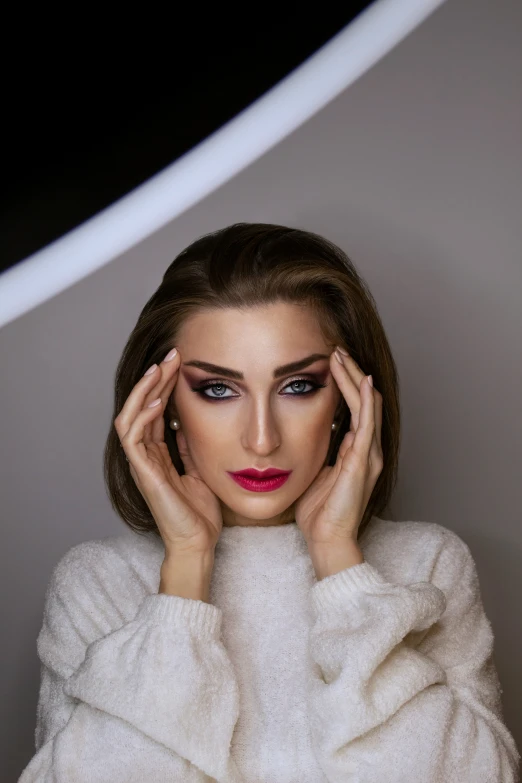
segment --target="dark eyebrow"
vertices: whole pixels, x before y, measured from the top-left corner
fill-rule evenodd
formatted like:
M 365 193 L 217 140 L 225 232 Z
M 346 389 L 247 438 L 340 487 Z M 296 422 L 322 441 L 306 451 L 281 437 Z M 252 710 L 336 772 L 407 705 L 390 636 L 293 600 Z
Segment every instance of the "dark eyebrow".
M 305 358 L 276 368 L 273 373 L 273 378 L 277 379 L 285 375 L 300 371 L 314 362 L 320 359 L 330 359 L 328 354 L 315 353 Z M 238 371 L 228 368 L 202 361 L 195 360 L 183 363 L 184 366 L 193 366 L 211 373 L 228 377 L 235 380 L 244 380 L 244 374 Z

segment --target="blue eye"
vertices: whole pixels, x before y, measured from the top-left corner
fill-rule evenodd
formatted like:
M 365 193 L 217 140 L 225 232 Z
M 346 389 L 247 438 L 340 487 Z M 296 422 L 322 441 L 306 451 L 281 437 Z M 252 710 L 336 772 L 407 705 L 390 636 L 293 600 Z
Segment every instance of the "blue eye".
M 232 391 L 231 387 L 224 383 L 215 381 L 217 382 L 208 382 L 203 385 L 191 389 L 206 399 L 214 400 L 225 399 L 230 399 L 236 395 L 224 395 L 227 389 Z M 300 384 L 304 384 L 312 387 L 306 391 L 295 391 L 282 396 L 304 396 L 313 393 L 319 388 L 323 388 L 327 385 L 303 378 L 290 381 L 284 388 Z M 212 389 L 216 394 L 210 395 L 205 393 L 207 389 Z
M 225 384 L 221 383 L 214 383 L 212 384 L 207 384 L 206 386 L 200 387 L 195 390 L 202 394 L 202 396 L 213 399 L 218 399 L 224 397 L 224 391 L 231 388 Z M 206 389 L 217 390 L 216 397 L 211 396 L 204 393 Z
M 318 385 L 308 380 L 302 379 L 297 379 L 290 382 L 287 386 L 293 386 L 301 384 L 312 386 L 312 389 L 308 390 L 309 391 L 294 392 L 300 396 L 309 393 L 319 387 Z

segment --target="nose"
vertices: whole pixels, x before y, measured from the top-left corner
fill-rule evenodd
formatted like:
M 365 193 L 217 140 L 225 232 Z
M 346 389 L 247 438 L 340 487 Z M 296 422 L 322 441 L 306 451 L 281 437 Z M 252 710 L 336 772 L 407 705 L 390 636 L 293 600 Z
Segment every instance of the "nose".
M 277 422 L 269 406 L 261 403 L 247 413 L 248 418 L 245 424 L 243 435 L 243 444 L 244 448 L 262 456 L 268 455 L 278 448 L 281 442 L 280 430 Z

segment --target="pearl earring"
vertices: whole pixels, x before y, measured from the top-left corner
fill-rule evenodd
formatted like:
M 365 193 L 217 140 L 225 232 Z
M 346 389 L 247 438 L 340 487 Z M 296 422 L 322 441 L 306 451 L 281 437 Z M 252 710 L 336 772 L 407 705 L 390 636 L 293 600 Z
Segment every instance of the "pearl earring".
M 335 421 L 333 424 L 332 422 L 331 428 L 332 430 L 336 430 L 337 426 L 337 424 Z

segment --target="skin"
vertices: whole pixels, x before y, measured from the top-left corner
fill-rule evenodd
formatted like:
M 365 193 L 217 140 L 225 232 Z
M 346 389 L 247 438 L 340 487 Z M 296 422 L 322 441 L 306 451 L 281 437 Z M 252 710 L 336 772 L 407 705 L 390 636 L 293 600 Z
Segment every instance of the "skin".
M 261 526 L 280 525 L 296 520 L 312 541 L 315 532 L 317 545 L 331 541 L 331 533 L 346 532 L 348 537 L 355 534 L 378 474 L 380 441 L 375 435 L 372 390 L 360 392 L 364 375 L 350 357 L 342 357 L 342 364 L 335 358 L 334 345 L 326 342 L 314 312 L 306 306 L 280 302 L 256 308 L 201 311 L 185 322 L 176 342 L 181 361 L 179 375 L 168 406 L 169 413 L 180 420 L 182 434 L 192 461 L 202 479 L 220 500 L 224 526 Z M 344 398 L 349 405 L 353 419 L 349 437 L 343 441 L 343 457 L 353 442 L 365 393 L 372 408 L 369 437 L 361 431 L 359 438 L 366 455 L 373 453 L 374 471 L 359 472 L 349 480 L 358 487 L 351 502 L 347 476 L 340 459 L 338 469 L 324 467 L 332 432 L 331 425 L 338 415 Z M 238 471 L 249 467 L 274 467 L 293 471 L 285 484 L 273 492 L 255 493 L 242 488 L 232 480 L 226 471 Z M 352 511 L 349 520 L 332 518 L 318 510 L 334 488 L 343 501 L 335 504 L 343 513 L 348 502 Z M 274 380 L 273 371 L 278 366 L 297 361 L 315 353 L 325 355 L 305 368 Z M 186 364 L 194 360 L 209 362 L 243 372 L 244 380 L 236 380 Z M 195 394 L 192 388 L 209 380 L 226 385 Z M 326 385 L 308 394 L 302 393 L 314 387 L 309 381 Z

